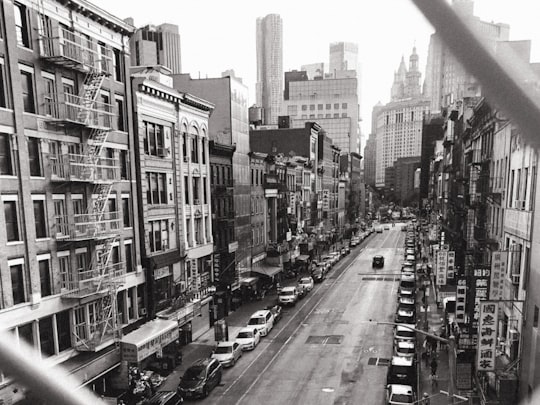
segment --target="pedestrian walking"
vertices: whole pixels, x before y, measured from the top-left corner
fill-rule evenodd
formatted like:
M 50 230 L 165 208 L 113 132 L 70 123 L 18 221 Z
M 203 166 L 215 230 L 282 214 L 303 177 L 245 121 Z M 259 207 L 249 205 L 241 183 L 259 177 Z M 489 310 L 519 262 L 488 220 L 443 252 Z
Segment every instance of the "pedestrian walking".
M 429 394 L 425 392 L 423 395 L 422 399 L 420 403 L 423 405 L 430 405 L 430 403 Z
M 435 356 L 433 356 L 433 357 L 430 364 L 431 371 L 431 375 L 432 377 L 436 377 L 437 373 L 438 364 L 437 360 Z

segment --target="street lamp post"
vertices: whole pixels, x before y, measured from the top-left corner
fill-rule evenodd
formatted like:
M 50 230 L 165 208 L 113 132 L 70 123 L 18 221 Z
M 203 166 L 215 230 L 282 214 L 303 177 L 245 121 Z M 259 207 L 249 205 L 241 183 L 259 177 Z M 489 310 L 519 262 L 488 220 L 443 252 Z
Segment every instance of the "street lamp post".
M 438 336 L 425 331 L 414 328 L 409 326 L 405 324 L 401 324 L 390 322 L 376 321 L 377 324 L 397 326 L 401 326 L 414 331 L 423 335 L 439 341 L 447 345 L 449 350 L 449 359 L 450 379 L 448 395 L 450 404 L 454 404 L 454 390 L 456 365 L 456 361 L 455 338 L 452 334 L 448 339 L 442 338 Z

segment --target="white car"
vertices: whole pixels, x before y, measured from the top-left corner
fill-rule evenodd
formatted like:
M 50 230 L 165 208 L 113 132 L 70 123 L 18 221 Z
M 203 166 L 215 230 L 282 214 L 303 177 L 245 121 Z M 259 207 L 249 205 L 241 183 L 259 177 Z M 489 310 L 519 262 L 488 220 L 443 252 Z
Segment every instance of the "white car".
M 242 347 L 239 342 L 226 341 L 224 342 L 218 342 L 211 356 L 213 358 L 219 361 L 222 366 L 226 367 L 235 365 L 237 360 L 242 356 Z
M 395 384 L 391 384 L 387 386 L 387 400 L 386 404 L 391 405 L 403 405 L 412 404 L 416 403 L 416 401 L 412 386 L 407 385 Z
M 270 310 L 259 310 L 252 314 L 248 322 L 247 327 L 253 327 L 257 328 L 261 336 L 265 336 L 272 330 L 274 322 L 274 317 Z
M 307 277 L 303 277 L 298 280 L 298 285 L 300 288 L 304 288 L 305 290 L 309 292 L 310 291 L 314 288 L 314 281 L 311 276 L 310 278 L 309 276 Z
M 410 341 L 401 341 L 403 342 L 398 342 L 395 346 L 395 356 L 411 358 L 414 358 L 415 352 L 415 346 L 414 342 Z
M 394 343 L 395 345 L 399 343 L 401 341 L 407 341 L 414 342 L 415 340 L 416 332 L 409 327 L 401 326 L 403 325 L 397 325 L 394 331 Z
M 241 345 L 242 350 L 253 350 L 259 344 L 260 340 L 260 334 L 257 328 L 249 327 L 243 327 L 238 333 L 235 341 Z
M 296 305 L 296 304 L 298 300 L 298 291 L 295 286 L 291 286 L 287 287 L 283 287 L 279 293 L 278 296 L 278 300 L 279 304 L 286 305 Z

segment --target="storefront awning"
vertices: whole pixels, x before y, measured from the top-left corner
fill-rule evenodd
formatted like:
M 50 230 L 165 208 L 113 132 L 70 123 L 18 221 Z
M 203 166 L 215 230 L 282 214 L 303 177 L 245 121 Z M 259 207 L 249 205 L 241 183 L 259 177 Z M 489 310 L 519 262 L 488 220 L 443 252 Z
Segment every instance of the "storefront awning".
M 246 277 L 248 278 L 244 278 L 240 279 L 240 285 L 243 286 L 248 286 L 256 284 L 258 280 L 258 277 Z
M 121 348 L 122 360 L 130 362 L 137 363 L 143 360 L 153 354 L 162 350 L 162 348 L 179 338 L 178 321 L 155 319 L 146 323 L 136 330 L 123 337 L 121 341 Z
M 261 274 L 265 275 L 269 277 L 272 277 L 278 273 L 282 271 L 281 267 L 271 266 L 263 264 L 259 266 L 257 266 L 252 268 L 252 271 Z
M 299 256 L 298 256 L 296 260 L 299 261 L 306 261 L 311 257 L 308 255 L 301 255 Z

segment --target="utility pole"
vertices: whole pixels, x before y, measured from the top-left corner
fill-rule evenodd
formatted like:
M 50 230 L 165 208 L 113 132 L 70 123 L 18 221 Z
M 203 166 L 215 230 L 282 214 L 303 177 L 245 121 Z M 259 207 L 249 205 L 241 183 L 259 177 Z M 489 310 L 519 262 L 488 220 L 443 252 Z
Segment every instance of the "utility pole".
M 456 361 L 455 338 L 453 334 L 447 339 L 443 338 L 425 331 L 414 328 L 409 326 L 405 324 L 400 324 L 392 322 L 375 321 L 377 324 L 397 326 L 401 326 L 436 340 L 448 345 L 449 357 L 449 369 L 450 373 L 449 394 L 448 393 L 449 400 L 449 404 L 454 404 L 454 385 L 455 383 Z

